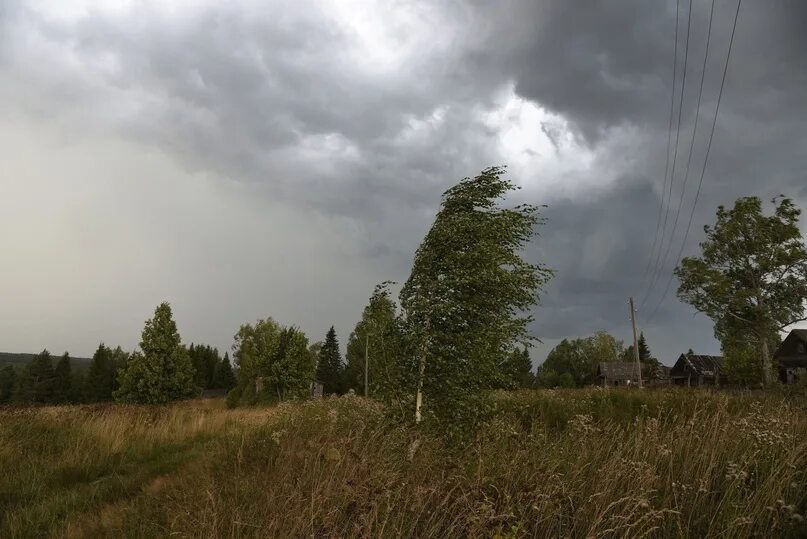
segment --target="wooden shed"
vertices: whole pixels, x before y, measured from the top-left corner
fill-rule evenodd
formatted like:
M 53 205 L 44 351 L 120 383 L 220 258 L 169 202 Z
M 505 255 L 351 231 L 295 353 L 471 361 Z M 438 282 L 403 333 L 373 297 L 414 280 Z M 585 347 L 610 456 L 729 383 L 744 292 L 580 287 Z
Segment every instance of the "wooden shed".
M 670 378 L 673 384 L 687 386 L 702 386 L 707 385 L 718 386 L 726 382 L 725 375 L 722 374 L 723 356 L 716 356 L 692 354 L 681 354 L 675 364 L 670 371 Z
M 779 370 L 779 378 L 782 383 L 789 384 L 794 383 L 800 379 L 804 380 L 807 379 L 807 329 L 796 329 L 791 331 L 773 355 Z
M 615 386 L 638 385 L 639 382 L 638 369 L 635 362 L 601 362 L 598 366 L 598 378 L 602 386 Z

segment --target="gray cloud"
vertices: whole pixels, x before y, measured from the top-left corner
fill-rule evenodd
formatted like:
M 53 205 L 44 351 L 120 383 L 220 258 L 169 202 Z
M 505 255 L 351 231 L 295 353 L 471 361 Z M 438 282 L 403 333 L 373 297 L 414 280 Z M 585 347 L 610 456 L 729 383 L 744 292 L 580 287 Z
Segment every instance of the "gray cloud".
M 431 220 L 442 192 L 449 184 L 488 165 L 510 161 L 513 177 L 525 188 L 515 198 L 548 204 L 548 223 L 529 253 L 558 270 L 537 313 L 533 332 L 548 344 L 603 328 L 627 338 L 626 296 L 642 296 L 643 272 L 656 223 L 666 149 L 675 5 L 628 0 L 583 8 L 564 1 L 442 2 L 377 3 L 370 11 L 329 9 L 315 3 L 257 5 L 247 1 L 172 11 L 136 2 L 121 10 L 90 9 L 63 15 L 13 2 L 0 5 L 0 97 L 15 109 L 1 114 L 10 141 L 22 129 L 36 154 L 17 153 L 13 169 L 23 176 L 36 170 L 46 199 L 58 209 L 56 174 L 71 174 L 63 183 L 93 192 L 80 207 L 94 208 L 125 197 L 134 204 L 114 214 L 67 218 L 59 225 L 48 221 L 29 231 L 31 243 L 97 236 L 97 241 L 70 244 L 84 255 L 79 264 L 93 278 L 104 280 L 109 269 L 92 269 L 91 257 L 111 254 L 109 228 L 121 226 L 122 241 L 145 246 L 154 271 L 119 271 L 143 288 L 139 297 L 122 300 L 118 310 L 132 323 L 148 315 L 147 303 L 172 296 L 192 338 L 225 347 L 238 324 L 269 314 L 318 335 L 334 322 L 345 337 L 376 281 L 406 278 L 413 252 Z M 791 194 L 806 202 L 807 142 L 807 9 L 797 3 L 763 4 L 744 3 L 709 167 L 685 252 L 692 252 L 716 205 L 747 195 Z M 669 258 L 640 318 L 657 303 L 677 252 L 696 186 L 730 29 L 733 4 L 717 2 L 699 134 L 679 225 Z M 2 318 L 11 347 L 37 349 L 42 340 L 88 353 L 97 339 L 133 342 L 139 327 L 78 318 L 67 324 L 43 322 L 36 332 L 25 330 L 32 322 Z M 646 332 L 662 357 L 673 357 L 685 335 L 694 349 L 715 350 L 710 324 L 674 300 L 674 289 Z M 708 5 L 695 1 L 680 153 L 686 156 L 702 59 Z M 0 186 L 9 189 L 8 208 L 34 205 L 20 178 L 5 177 Z M 24 281 L 2 290 L 13 306 L 25 304 L 26 276 L 7 273 L 6 278 Z M 138 160 L 157 163 L 149 171 L 161 181 L 137 184 Z M 75 297 L 70 305 L 91 313 L 104 299 Z M 51 294 L 81 284 L 75 276 L 49 285 Z M 40 265 L 45 251 L 29 255 L 18 249 L 21 264 Z M 677 204 L 684 167 L 679 163 L 673 200 Z M 169 193 L 162 207 L 152 200 L 162 185 Z M 18 246 L 6 238 L 0 248 Z

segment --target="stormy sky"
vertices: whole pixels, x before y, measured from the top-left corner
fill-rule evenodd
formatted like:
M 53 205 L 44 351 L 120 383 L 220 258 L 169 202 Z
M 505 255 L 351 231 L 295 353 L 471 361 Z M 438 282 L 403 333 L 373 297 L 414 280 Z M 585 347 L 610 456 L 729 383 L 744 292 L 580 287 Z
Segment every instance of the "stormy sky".
M 555 0 L 464 0 L 134 1 L 0 0 L 0 350 L 91 354 L 99 342 L 134 348 L 145 320 L 161 300 L 171 301 L 182 338 L 229 349 L 238 325 L 268 316 L 300 327 L 316 340 L 333 324 L 344 344 L 376 282 L 407 279 L 413 256 L 447 187 L 491 164 L 508 164 L 509 177 L 523 188 L 510 201 L 546 204 L 547 223 L 525 255 L 557 270 L 536 308 L 532 334 L 545 342 L 532 352 L 536 364 L 559 339 L 606 330 L 627 341 L 630 337 L 627 296 L 644 299 L 648 281 L 644 276 L 663 191 L 672 86 L 676 1 L 617 0 L 598 4 Z M 693 254 L 718 204 L 731 204 L 738 196 L 786 194 L 807 209 L 807 3 L 746 1 L 742 4 L 708 166 L 684 254 Z M 637 316 L 654 353 L 667 364 L 688 347 L 703 353 L 718 352 L 710 321 L 675 299 L 676 282 L 650 322 L 680 248 L 698 182 L 736 7 L 735 0 L 716 0 L 698 130 L 680 218 L 667 261 Z M 679 150 L 669 223 L 676 215 L 693 129 L 711 2 L 694 0 L 690 24 Z M 689 2 L 679 2 L 678 84 L 680 88 Z

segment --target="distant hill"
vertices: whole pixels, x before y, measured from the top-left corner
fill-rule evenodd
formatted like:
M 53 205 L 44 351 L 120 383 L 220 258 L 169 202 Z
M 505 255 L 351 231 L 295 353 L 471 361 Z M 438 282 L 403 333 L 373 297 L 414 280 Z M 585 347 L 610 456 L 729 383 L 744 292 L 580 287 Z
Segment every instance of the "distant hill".
M 7 365 L 12 365 L 16 367 L 20 367 L 30 362 L 35 354 L 25 353 L 16 353 L 0 352 L 0 367 Z M 71 361 L 74 365 L 79 367 L 88 366 L 91 362 L 90 358 L 71 357 Z M 54 363 L 57 358 L 62 354 L 54 354 Z

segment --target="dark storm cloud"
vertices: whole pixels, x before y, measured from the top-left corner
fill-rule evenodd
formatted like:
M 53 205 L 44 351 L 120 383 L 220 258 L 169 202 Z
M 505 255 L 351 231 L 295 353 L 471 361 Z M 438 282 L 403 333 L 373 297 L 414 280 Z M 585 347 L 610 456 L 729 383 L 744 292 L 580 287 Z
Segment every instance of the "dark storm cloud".
M 374 65 L 376 43 L 357 41 L 356 30 L 337 24 L 313 5 L 284 4 L 259 10 L 234 3 L 214 3 L 179 17 L 143 5 L 122 14 L 94 11 L 67 21 L 46 17 L 21 3 L 0 5 L 0 64 L 8 73 L 7 92 L 32 114 L 65 119 L 71 129 L 93 129 L 103 124 L 118 135 L 170 152 L 187 170 L 216 173 L 265 198 L 304 211 L 347 219 L 359 266 L 377 264 L 393 279 L 405 279 L 413 252 L 431 220 L 441 192 L 454 181 L 504 159 L 497 146 L 508 123 L 492 126 L 479 118 L 497 106 L 496 95 L 510 83 L 518 95 L 559 116 L 531 128 L 545 133 L 559 156 L 559 144 L 571 129 L 582 149 L 597 155 L 592 167 L 579 169 L 522 167 L 511 170 L 530 202 L 549 203 L 547 224 L 530 253 L 558 271 L 536 315 L 534 334 L 549 341 L 605 329 L 627 338 L 626 296 L 643 297 L 644 269 L 656 225 L 666 150 L 676 4 L 630 0 L 584 5 L 566 1 L 512 0 L 497 2 L 447 0 L 439 3 L 411 3 L 422 11 L 419 22 L 401 32 L 420 48 L 402 59 Z M 737 196 L 786 194 L 807 199 L 807 7 L 802 3 L 743 3 L 709 166 L 685 253 L 693 253 L 703 224 L 711 220 L 717 204 L 730 204 Z M 687 223 L 714 109 L 735 3 L 717 1 L 698 137 L 675 241 L 640 318 L 654 309 L 667 281 Z M 675 216 L 693 122 L 707 27 L 708 2 L 695 1 L 692 20 L 685 100 L 671 221 Z M 668 356 L 686 335 L 694 349 L 714 349 L 709 322 L 689 316 L 691 309 L 674 301 L 675 282 L 648 330 Z M 688 1 L 681 1 L 679 40 L 683 48 Z M 541 153 L 528 148 L 524 153 L 540 163 Z M 392 23 L 382 17 L 369 22 L 369 27 Z M 382 38 L 400 30 L 381 27 Z M 317 230 L 296 230 L 298 235 L 317 234 Z M 684 50 L 679 49 L 679 78 Z

